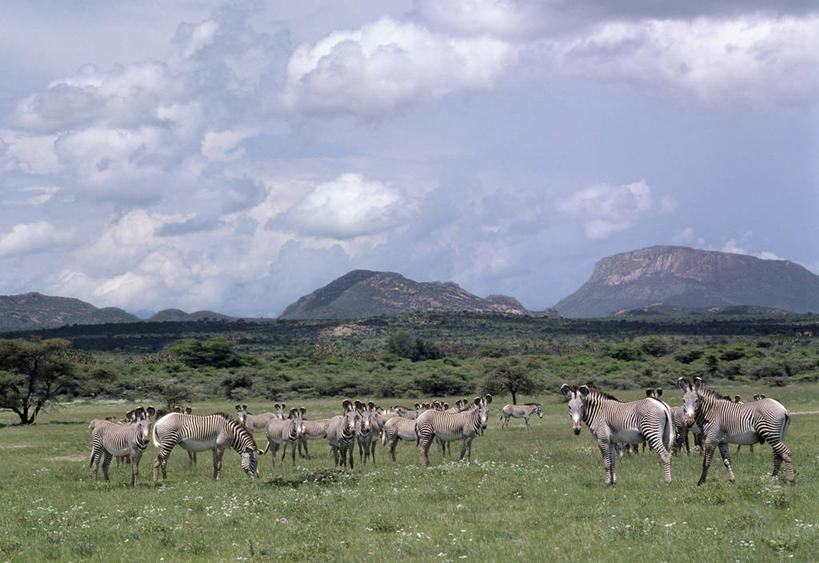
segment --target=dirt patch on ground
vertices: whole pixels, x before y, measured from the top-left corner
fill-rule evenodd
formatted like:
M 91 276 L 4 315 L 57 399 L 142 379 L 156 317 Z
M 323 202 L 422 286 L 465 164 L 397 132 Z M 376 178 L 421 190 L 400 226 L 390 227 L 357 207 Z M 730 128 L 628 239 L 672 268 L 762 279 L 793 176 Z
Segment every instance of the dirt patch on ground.
M 47 461 L 66 461 L 77 462 L 88 461 L 88 455 L 73 455 L 71 456 L 58 456 L 46 458 Z
M 342 337 L 347 337 L 356 334 L 362 334 L 369 330 L 356 324 L 344 324 L 333 328 L 322 331 L 321 335 L 326 338 L 331 337 L 337 338 Z

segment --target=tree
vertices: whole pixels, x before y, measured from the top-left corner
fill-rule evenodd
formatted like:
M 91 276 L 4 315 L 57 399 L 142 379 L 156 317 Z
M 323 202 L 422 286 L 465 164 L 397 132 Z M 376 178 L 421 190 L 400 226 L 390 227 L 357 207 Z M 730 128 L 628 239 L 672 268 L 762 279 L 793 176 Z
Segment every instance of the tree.
M 50 339 L 37 343 L 27 342 L 21 339 L 0 341 L 0 408 L 10 410 L 19 416 L 21 424 L 32 424 L 43 407 L 64 395 L 74 395 L 83 389 L 88 380 L 86 372 L 79 370 L 75 364 L 66 358 L 70 343 L 63 339 Z
M 498 394 L 506 392 L 511 394 L 513 404 L 516 404 L 517 393 L 529 394 L 537 391 L 538 386 L 535 380 L 531 377 L 529 372 L 535 365 L 526 365 L 522 362 L 520 357 L 510 357 L 497 362 L 488 363 L 484 371 L 484 377 L 481 388 L 481 393 Z
M 173 380 L 167 380 L 149 379 L 142 382 L 140 386 L 145 393 L 159 398 L 164 401 L 168 411 L 174 410 L 174 408 L 191 399 L 193 394 L 190 386 L 184 384 Z
M 387 351 L 400 357 L 408 359 L 414 362 L 428 360 L 440 359 L 443 355 L 439 347 L 435 343 L 418 338 L 413 338 L 409 332 L 401 330 L 390 336 L 387 342 Z
M 254 359 L 242 355 L 234 350 L 235 343 L 223 338 L 212 338 L 204 342 L 193 339 L 181 339 L 168 346 L 167 350 L 177 357 L 182 363 L 191 368 L 208 367 L 220 368 L 237 367 L 251 364 Z

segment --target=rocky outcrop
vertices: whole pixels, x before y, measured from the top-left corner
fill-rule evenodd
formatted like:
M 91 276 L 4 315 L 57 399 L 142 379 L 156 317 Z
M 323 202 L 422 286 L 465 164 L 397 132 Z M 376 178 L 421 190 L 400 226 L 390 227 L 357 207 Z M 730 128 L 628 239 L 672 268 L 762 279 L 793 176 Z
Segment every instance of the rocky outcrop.
M 798 264 L 785 260 L 764 260 L 752 256 L 672 246 L 655 246 L 608 257 L 598 262 L 590 279 L 577 291 L 554 306 L 561 315 L 567 317 L 602 317 L 621 310 L 630 310 L 657 304 L 689 308 L 701 308 L 743 305 L 775 308 L 798 313 L 819 311 L 819 277 Z

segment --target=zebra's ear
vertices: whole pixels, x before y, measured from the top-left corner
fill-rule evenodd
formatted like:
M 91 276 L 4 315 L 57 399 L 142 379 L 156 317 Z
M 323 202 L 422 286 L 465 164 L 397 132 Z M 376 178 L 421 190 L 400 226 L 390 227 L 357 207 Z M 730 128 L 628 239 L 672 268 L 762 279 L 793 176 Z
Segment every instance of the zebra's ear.
M 348 400 L 344 400 L 342 404 L 343 407 L 345 411 L 350 410 L 348 409 L 352 408 L 352 403 Z
M 561 385 L 560 390 L 567 398 L 569 398 L 571 390 L 571 388 L 567 383 L 566 385 L 565 383 Z
M 242 409 L 240 404 L 236 404 L 238 405 L 235 405 L 235 410 L 238 412 L 242 410 L 240 409 Z
M 679 377 L 677 382 L 680 389 L 686 392 L 691 388 L 691 386 L 690 382 L 686 379 L 682 377 Z
M 154 407 L 153 406 L 149 406 L 146 411 L 149 417 L 153 417 L 155 415 L 156 411 Z
M 359 410 L 361 410 L 364 408 L 364 404 L 361 401 L 357 400 L 354 403 L 355 408 Z
M 245 411 L 246 410 L 248 409 L 247 405 L 242 405 L 242 407 Z
M 490 404 L 492 401 L 492 396 L 491 394 L 487 394 L 485 397 L 485 400 L 487 404 Z
M 185 412 L 185 414 L 192 414 L 192 407 L 186 407 Z
M 299 412 L 303 415 L 305 415 L 307 411 L 308 410 L 304 407 L 301 407 L 299 410 Z
M 370 401 L 367 405 L 371 410 L 373 410 L 375 409 L 375 405 L 374 402 Z
M 473 401 L 473 405 L 474 404 L 479 406 L 481 402 L 481 398 L 480 397 L 476 397 Z
M 586 397 L 590 392 L 590 388 L 586 385 L 582 385 L 578 387 L 578 390 L 583 397 Z
M 700 378 L 699 377 L 695 377 L 694 382 L 694 388 L 698 390 L 705 387 L 704 381 Z
M 662 388 L 659 388 L 655 389 L 655 397 L 657 398 L 661 397 L 663 393 L 663 389 Z
M 648 397 L 652 397 L 654 394 L 654 390 L 652 389 L 646 389 L 645 392 L 645 396 Z

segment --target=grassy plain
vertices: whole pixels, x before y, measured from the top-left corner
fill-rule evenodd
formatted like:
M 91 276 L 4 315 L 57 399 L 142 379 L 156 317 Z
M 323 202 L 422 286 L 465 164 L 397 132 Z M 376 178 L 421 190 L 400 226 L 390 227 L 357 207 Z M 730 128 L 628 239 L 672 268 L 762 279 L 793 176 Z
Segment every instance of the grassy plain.
M 0 561 L 84 560 L 93 561 L 200 561 L 204 560 L 373 561 L 397 560 L 500 561 L 512 556 L 523 560 L 760 561 L 815 561 L 819 548 L 819 461 L 819 384 L 776 388 L 719 388 L 726 393 L 748 396 L 760 391 L 781 399 L 794 414 L 786 442 L 792 450 L 797 474 L 794 488 L 769 477 L 773 459 L 768 445 L 731 454 L 738 482 L 730 486 L 719 460 L 712 465 L 707 484 L 695 487 L 701 468 L 700 456 L 676 456 L 672 463 L 673 485 L 664 486 L 660 459 L 653 453 L 617 459 L 617 486 L 605 488 L 600 455 L 588 432 L 573 436 L 566 406 L 557 395 L 519 398 L 544 403 L 544 419 L 534 419 L 529 432 L 518 418 L 503 432 L 497 417 L 506 397 L 496 397 L 487 433 L 473 442 L 471 466 L 457 462 L 458 443 L 453 443 L 453 459 L 446 459 L 432 449 L 430 468 L 420 467 L 415 444 L 399 443 L 397 464 L 389 464 L 380 444 L 375 465 L 357 463 L 353 472 L 334 471 L 324 442 L 310 442 L 312 459 L 271 467 L 270 455 L 260 463 L 261 479 L 247 479 L 234 452 L 226 452 L 221 482 L 213 482 L 209 455 L 200 454 L 198 467 L 189 469 L 184 451 L 173 450 L 166 481 L 151 485 L 151 466 L 157 450 L 150 445 L 142 461 L 138 488 L 128 488 L 130 469 L 112 467 L 110 483 L 90 481 L 88 419 L 120 414 L 130 406 L 111 402 L 81 403 L 53 409 L 29 427 L 14 426 L 9 412 L 0 414 Z M 311 419 L 339 413 L 341 400 L 304 400 Z M 228 401 L 194 404 L 195 412 L 234 411 Z M 666 401 L 680 404 L 680 391 L 666 388 Z M 615 392 L 623 401 L 638 398 L 640 390 Z M 271 405 L 247 401 L 253 413 L 269 409 Z

